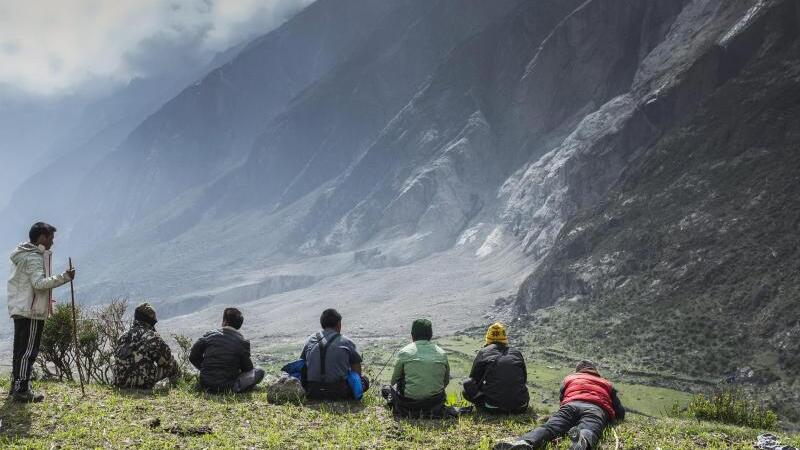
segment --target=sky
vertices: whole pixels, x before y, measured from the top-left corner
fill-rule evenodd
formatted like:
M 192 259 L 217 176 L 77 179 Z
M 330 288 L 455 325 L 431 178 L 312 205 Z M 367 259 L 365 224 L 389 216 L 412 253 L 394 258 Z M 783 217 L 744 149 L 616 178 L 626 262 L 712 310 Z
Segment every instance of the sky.
M 0 210 L 6 205 L 15 189 L 39 168 L 49 155 L 73 148 L 74 144 L 92 134 L 80 133 L 82 112 L 91 104 L 110 99 L 134 78 L 154 78 L 165 84 L 206 68 L 216 54 L 268 33 L 314 0 L 0 0 Z
M 55 96 L 125 84 L 133 78 L 160 75 L 179 69 L 180 65 L 206 63 L 218 52 L 267 32 L 313 0 L 0 0 L 0 92 L 11 92 L 25 96 Z

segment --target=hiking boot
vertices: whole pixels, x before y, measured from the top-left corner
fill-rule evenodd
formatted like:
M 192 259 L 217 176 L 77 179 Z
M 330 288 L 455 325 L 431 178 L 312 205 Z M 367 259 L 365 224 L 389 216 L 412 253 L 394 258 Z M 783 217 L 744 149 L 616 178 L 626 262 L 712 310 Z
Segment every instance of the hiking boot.
M 15 401 L 25 403 L 35 403 L 40 402 L 44 400 L 44 394 L 39 394 L 30 389 L 28 389 L 24 391 L 15 391 L 12 396 Z
M 526 441 L 521 439 L 516 438 L 512 438 L 496 443 L 492 450 L 534 450 L 534 447 Z
M 588 450 L 592 447 L 587 437 L 576 427 L 574 427 L 569 430 L 568 435 L 572 442 L 572 447 L 571 445 L 570 450 Z

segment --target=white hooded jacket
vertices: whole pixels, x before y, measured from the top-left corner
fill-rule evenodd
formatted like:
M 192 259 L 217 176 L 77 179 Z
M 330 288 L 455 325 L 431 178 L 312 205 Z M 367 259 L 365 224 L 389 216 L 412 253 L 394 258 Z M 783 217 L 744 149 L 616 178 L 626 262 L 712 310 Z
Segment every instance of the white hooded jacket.
M 58 275 L 50 275 L 50 264 L 52 252 L 32 243 L 20 243 L 11 255 L 12 271 L 7 286 L 7 300 L 10 316 L 42 320 L 47 318 L 50 310 L 51 294 L 52 289 L 58 287 L 71 281 L 69 276 L 65 273 Z

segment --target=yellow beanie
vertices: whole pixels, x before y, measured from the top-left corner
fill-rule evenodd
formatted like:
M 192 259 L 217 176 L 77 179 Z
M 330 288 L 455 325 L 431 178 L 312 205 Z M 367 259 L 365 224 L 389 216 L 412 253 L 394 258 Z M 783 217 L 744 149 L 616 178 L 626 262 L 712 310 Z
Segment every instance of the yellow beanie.
M 486 345 L 494 343 L 500 343 L 508 346 L 508 339 L 505 326 L 498 322 L 496 322 L 489 327 L 485 337 L 485 341 Z

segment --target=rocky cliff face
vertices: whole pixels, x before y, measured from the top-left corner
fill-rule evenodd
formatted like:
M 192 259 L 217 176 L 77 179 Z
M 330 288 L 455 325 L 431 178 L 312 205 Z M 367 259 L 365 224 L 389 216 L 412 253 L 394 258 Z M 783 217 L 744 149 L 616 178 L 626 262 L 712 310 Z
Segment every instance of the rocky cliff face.
M 544 336 L 554 336 L 546 330 L 583 328 L 578 332 L 562 333 L 559 337 L 582 351 L 638 362 L 655 370 L 721 378 L 744 367 L 754 368 L 748 380 L 767 392 L 788 417 L 798 418 L 787 406 L 797 400 L 797 349 L 798 241 L 795 235 L 800 220 L 797 142 L 800 130 L 795 119 L 800 98 L 798 47 L 798 4 L 790 1 L 750 2 L 695 2 L 684 7 L 667 36 L 643 62 L 630 91 L 586 118 L 575 132 L 579 144 L 557 150 L 528 169 L 529 186 L 551 184 L 549 196 L 540 195 L 541 225 L 525 226 L 530 249 L 544 260 L 522 285 L 517 298 L 518 311 L 528 314 Z

